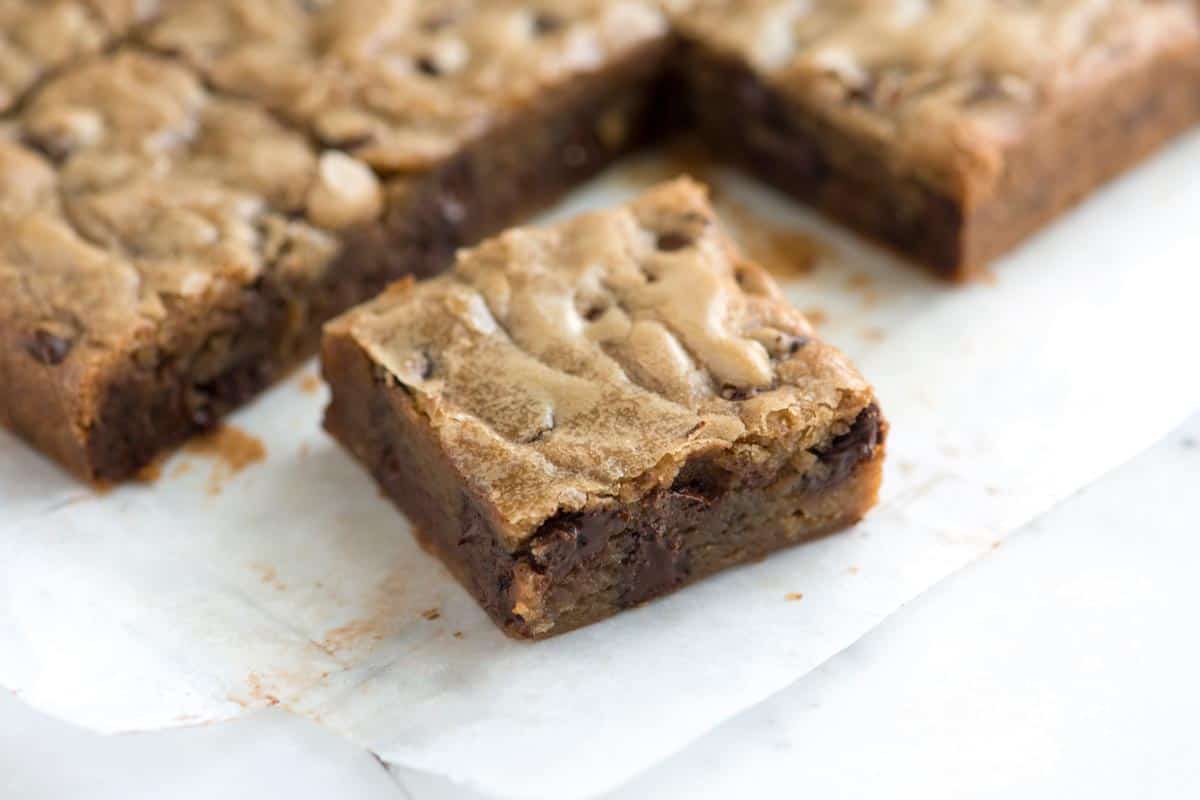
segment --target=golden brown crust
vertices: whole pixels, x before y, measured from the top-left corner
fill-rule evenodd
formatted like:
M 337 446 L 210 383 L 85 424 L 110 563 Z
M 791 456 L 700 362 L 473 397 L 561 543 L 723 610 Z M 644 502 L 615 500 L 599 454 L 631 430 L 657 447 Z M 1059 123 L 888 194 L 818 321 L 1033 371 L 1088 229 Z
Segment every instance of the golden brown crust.
M 700 453 L 741 473 L 773 473 L 841 428 L 845 431 L 871 400 L 871 389 L 842 355 L 814 338 L 807 320 L 783 301 L 767 273 L 741 259 L 718 228 L 702 187 L 682 179 L 659 187 L 626 207 L 584 215 L 551 228 L 512 230 L 462 254 L 450 274 L 419 284 L 404 283 L 331 324 L 329 335 L 349 335 L 413 400 L 461 474 L 495 511 L 506 546 L 514 547 L 556 513 L 591 511 L 613 501 L 631 502 L 657 488 L 670 485 L 688 459 Z

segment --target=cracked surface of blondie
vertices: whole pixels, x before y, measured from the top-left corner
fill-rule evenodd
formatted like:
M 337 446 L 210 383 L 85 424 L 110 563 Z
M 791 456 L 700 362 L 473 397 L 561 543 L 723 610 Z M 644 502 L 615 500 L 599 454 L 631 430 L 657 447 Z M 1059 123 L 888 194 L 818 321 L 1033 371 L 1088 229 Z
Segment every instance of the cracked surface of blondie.
M 403 283 L 333 324 L 348 332 L 393 382 L 404 388 L 458 470 L 501 513 L 507 545 L 515 546 L 557 513 L 593 511 L 611 502 L 629 503 L 672 483 L 688 460 L 699 454 L 738 474 L 772 475 L 789 466 L 802 473 L 817 462 L 808 450 L 847 430 L 872 401 L 871 388 L 841 354 L 814 337 L 809 323 L 785 302 L 766 272 L 741 258 L 718 228 L 702 187 L 686 179 L 658 187 L 626 207 L 587 214 L 550 228 L 512 230 L 462 254 L 450 274 L 418 284 Z
M 640 0 L 568 0 L 541 4 L 508 0 L 451 0 L 437 4 L 408 0 L 340 0 L 318 3 L 288 0 L 182 0 L 149 29 L 145 40 L 160 50 L 180 54 L 222 89 L 258 101 L 309 130 L 326 146 L 342 148 L 386 174 L 419 171 L 449 157 L 497 123 L 543 100 L 547 92 L 569 86 L 578 77 L 595 73 L 645 45 L 662 41 L 668 32 L 665 17 L 654 5 Z

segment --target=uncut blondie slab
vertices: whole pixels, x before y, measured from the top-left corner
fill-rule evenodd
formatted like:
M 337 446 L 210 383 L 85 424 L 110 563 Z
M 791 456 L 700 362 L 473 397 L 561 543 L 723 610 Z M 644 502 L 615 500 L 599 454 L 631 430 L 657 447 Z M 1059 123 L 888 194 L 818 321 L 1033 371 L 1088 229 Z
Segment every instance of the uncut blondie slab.
M 813 0 L 696 0 L 675 21 L 685 44 L 682 71 L 692 89 L 694 113 L 718 152 L 734 157 L 766 180 L 957 280 L 998 256 L 1110 178 L 1146 156 L 1169 137 L 1200 120 L 1200 5 L 1192 0 Z
M 523 219 L 640 143 L 654 126 L 653 99 L 670 41 L 666 17 L 653 3 L 640 0 L 563 0 L 543 4 L 512 0 L 450 0 L 434 3 L 405 0 L 179 0 L 144 35 L 151 47 L 183 57 L 219 89 L 258 102 L 307 132 L 323 146 L 346 151 L 387 178 L 386 247 L 371 247 L 383 257 L 403 262 L 414 274 L 429 275 L 447 266 L 457 248 Z
M 285 128 L 262 109 L 205 90 L 197 76 L 181 64 L 138 51 L 123 51 L 63 72 L 25 100 L 19 114 L 0 129 L 0 421 L 85 480 L 110 481 L 129 476 L 165 448 L 208 426 L 315 350 L 322 321 L 381 290 L 391 278 L 339 244 L 340 233 L 375 226 L 382 212 L 382 187 L 367 166 L 343 153 L 316 151 L 303 134 Z
M 404 281 L 326 326 L 323 371 L 334 392 L 325 427 L 364 464 L 413 523 L 414 530 L 508 634 L 537 639 L 585 625 L 725 568 L 857 522 L 876 500 L 887 429 L 870 387 L 841 354 L 815 337 L 805 318 L 787 304 L 766 272 L 743 259 L 719 231 L 702 187 L 682 179 L 652 190 L 626 207 L 584 215 L 551 228 L 511 230 L 461 254 L 449 274 L 423 282 Z

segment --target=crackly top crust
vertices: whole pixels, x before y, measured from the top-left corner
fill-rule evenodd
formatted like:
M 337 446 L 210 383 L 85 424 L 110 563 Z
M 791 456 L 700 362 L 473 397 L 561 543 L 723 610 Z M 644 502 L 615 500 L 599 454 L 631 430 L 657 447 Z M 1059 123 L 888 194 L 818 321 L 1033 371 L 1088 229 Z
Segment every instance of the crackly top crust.
M 48 72 L 99 52 L 135 25 L 151 18 L 159 9 L 162 0 L 0 0 L 0 113 L 18 102 L 23 94 Z
M 999 176 L 1005 147 L 1019 139 L 1039 112 L 1082 88 L 1093 86 L 1164 51 L 1175 50 L 1200 60 L 1200 4 L 1187 0 L 812 0 L 694 0 L 676 21 L 685 34 L 734 57 L 744 59 L 772 83 L 818 113 L 883 144 L 897 158 L 972 202 Z
M 127 352 L 168 318 L 169 309 L 185 302 L 204 304 L 239 286 L 248 285 L 267 272 L 298 281 L 317 279 L 336 256 L 338 245 L 331 230 L 369 220 L 380 212 L 381 190 L 370 169 L 342 153 L 317 154 L 304 138 L 243 101 L 212 96 L 186 67 L 155 56 L 129 51 L 97 59 L 51 80 L 29 99 L 15 123 L 0 132 L 0 313 L 8 333 L 16 329 L 33 342 L 48 335 L 58 351 L 69 347 L 72 358 L 105 352 Z M 56 363 L 67 354 L 51 353 Z
M 557 0 L 551 4 L 518 0 L 449 0 L 437 3 L 401 0 L 184 0 L 148 31 L 147 41 L 158 48 L 181 54 L 224 90 L 252 98 L 308 128 L 327 146 L 344 148 L 384 172 L 418 172 L 450 156 L 503 115 L 517 113 L 552 88 L 566 85 L 576 76 L 598 70 L 640 46 L 666 36 L 664 15 L 645 0 Z
M 805 451 L 845 431 L 871 399 L 871 389 L 841 354 L 813 337 L 809 323 L 784 301 L 768 273 L 741 258 L 717 228 L 704 188 L 686 179 L 655 188 L 628 206 L 584 215 L 547 229 L 515 229 L 462 253 L 451 273 L 423 283 L 403 282 L 331 325 L 353 337 L 389 377 L 405 389 L 460 472 L 495 507 L 506 545 L 515 548 L 553 514 L 594 509 L 617 500 L 628 502 L 673 481 L 688 457 L 704 453 L 737 474 L 768 476 L 790 462 L 805 470 L 815 458 Z

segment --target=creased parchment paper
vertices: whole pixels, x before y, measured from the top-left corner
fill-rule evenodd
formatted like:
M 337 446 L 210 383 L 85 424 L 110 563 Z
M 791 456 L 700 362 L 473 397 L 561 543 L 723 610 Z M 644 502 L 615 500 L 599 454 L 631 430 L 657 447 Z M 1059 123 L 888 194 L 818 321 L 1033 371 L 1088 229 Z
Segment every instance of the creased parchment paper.
M 872 378 L 893 425 L 884 501 L 857 529 L 723 575 L 599 625 L 533 646 L 504 639 L 438 563 L 414 545 L 403 519 L 317 426 L 325 396 L 308 367 L 233 419 L 225 436 L 185 450 L 164 463 L 157 481 L 97 494 L 80 487 L 6 434 L 0 433 L 0 682 L 41 710 L 101 731 L 133 731 L 219 720 L 278 703 L 342 732 L 393 763 L 436 772 L 499 796 L 569 798 L 599 794 L 664 758 L 730 716 L 797 680 L 933 583 L 993 547 L 1009 532 L 1158 439 L 1200 405 L 1200 138 L 1194 135 L 1095 198 L 995 268 L 995 281 L 963 289 L 945 288 L 731 172 L 714 175 L 731 216 L 773 219 L 823 242 L 815 269 L 782 275 L 791 298 Z M 555 215 L 619 201 L 672 165 L 650 159 L 611 174 L 572 197 Z

